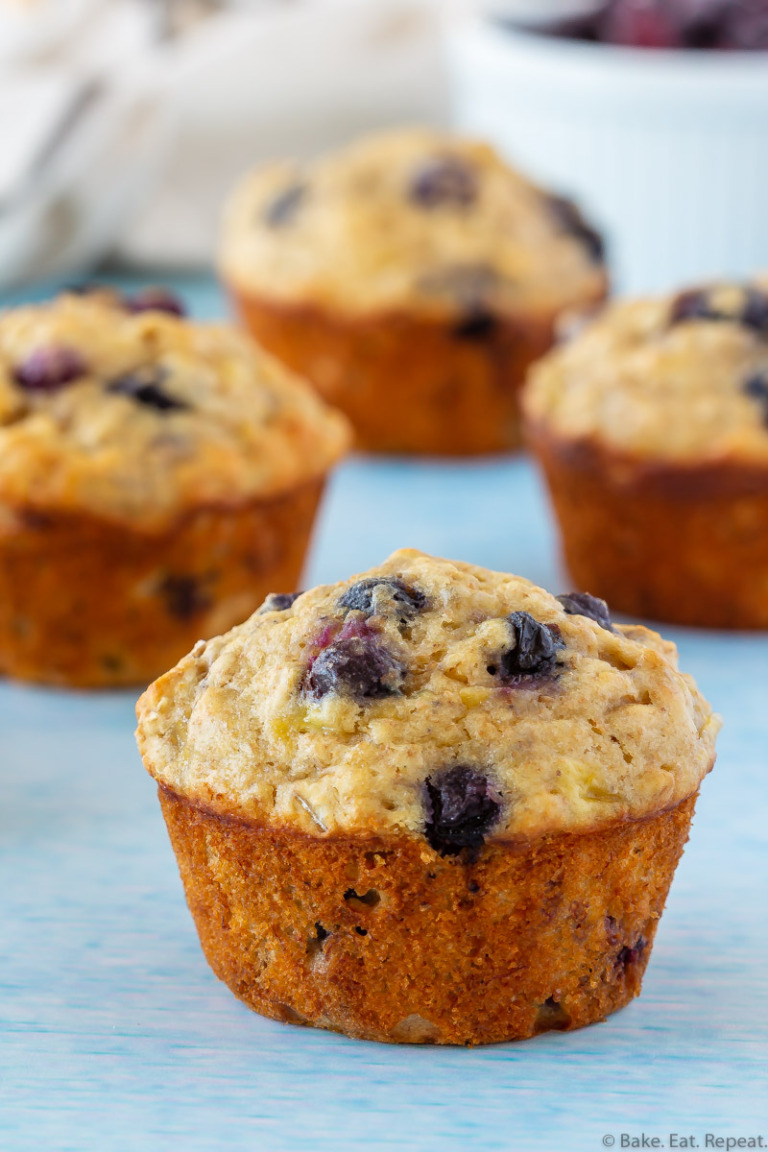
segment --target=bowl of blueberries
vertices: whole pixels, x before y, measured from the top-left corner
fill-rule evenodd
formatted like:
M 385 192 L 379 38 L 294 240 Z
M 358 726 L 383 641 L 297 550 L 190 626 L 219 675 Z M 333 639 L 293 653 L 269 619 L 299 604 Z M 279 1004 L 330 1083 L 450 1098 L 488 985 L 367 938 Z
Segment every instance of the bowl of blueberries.
M 768 266 L 768 218 L 762 190 L 768 186 L 768 0 L 488 0 L 448 35 L 456 120 L 461 129 L 489 139 L 535 178 L 575 198 L 602 227 L 609 245 L 616 286 L 631 292 L 664 291 L 680 283 L 730 275 L 738 278 Z

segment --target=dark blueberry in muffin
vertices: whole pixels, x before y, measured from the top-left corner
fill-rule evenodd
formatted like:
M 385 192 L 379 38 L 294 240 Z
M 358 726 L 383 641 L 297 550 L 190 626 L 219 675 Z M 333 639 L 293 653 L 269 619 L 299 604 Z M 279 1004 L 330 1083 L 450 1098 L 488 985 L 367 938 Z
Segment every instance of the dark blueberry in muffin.
M 465 848 L 476 850 L 482 846 L 486 836 L 498 819 L 501 809 L 501 799 L 486 775 L 472 767 L 459 765 L 429 777 L 426 782 L 425 820 L 425 835 L 431 846 L 443 855 L 455 855 Z
M 169 394 L 165 388 L 168 372 L 160 366 L 154 365 L 138 369 L 123 376 L 115 378 L 106 385 L 107 392 L 126 396 L 143 405 L 160 411 L 183 410 L 188 409 L 189 405 Z
M 483 264 L 458 264 L 435 269 L 420 279 L 419 286 L 426 293 L 447 299 L 458 307 L 459 317 L 452 329 L 456 339 L 469 340 L 483 339 L 495 332 L 498 322 L 493 305 L 493 297 L 500 284 L 498 273 L 490 266 Z
M 15 369 L 13 374 L 16 383 L 28 391 L 54 392 L 88 373 L 88 368 L 81 354 L 75 350 L 64 345 L 51 345 L 37 349 L 28 355 Z
M 768 374 L 756 373 L 747 380 L 744 385 L 744 392 L 751 398 L 757 401 L 762 405 L 764 422 L 768 425 Z
M 305 682 L 308 693 L 319 700 L 330 693 L 349 696 L 359 701 L 382 698 L 401 692 L 407 672 L 402 664 L 386 647 L 380 635 L 363 620 L 356 618 L 346 622 L 340 633 L 325 646 L 312 661 L 306 675 Z
M 567 197 L 549 196 L 548 201 L 549 209 L 554 220 L 561 230 L 581 242 L 593 262 L 599 264 L 603 262 L 605 257 L 605 244 L 599 233 L 588 224 L 577 205 Z
M 475 170 L 462 157 L 451 155 L 431 157 L 422 162 L 414 172 L 409 185 L 408 194 L 412 202 L 421 207 L 429 209 L 442 206 L 468 207 L 476 200 L 478 192 L 478 182 Z
M 693 289 L 681 293 L 673 300 L 671 308 L 670 321 L 672 325 L 693 320 L 719 320 L 732 318 L 714 310 L 707 290 Z
M 159 286 L 150 286 L 130 296 L 124 297 L 124 305 L 127 311 L 134 313 L 139 313 L 147 311 L 158 311 L 183 318 L 186 314 L 186 308 L 177 295 L 170 290 Z
M 294 220 L 306 197 L 307 189 L 305 184 L 297 181 L 289 186 L 276 196 L 267 207 L 264 213 L 264 220 L 270 227 L 280 227 L 288 225 Z
M 258 610 L 258 614 L 277 611 L 282 612 L 289 609 L 301 594 L 300 592 L 290 594 L 270 593 Z
M 670 321 L 673 325 L 689 321 L 718 321 L 739 323 L 763 335 L 768 336 L 768 295 L 753 286 L 746 286 L 738 295 L 733 306 L 727 307 L 717 300 L 716 289 L 692 289 L 679 294 L 672 303 Z
M 467 312 L 466 316 L 460 320 L 453 328 L 453 335 L 460 340 L 484 340 L 491 336 L 496 330 L 498 326 L 498 319 L 493 313 L 479 306 L 476 310 Z
M 210 608 L 212 602 L 210 596 L 201 585 L 197 578 L 189 575 L 169 575 L 163 580 L 159 590 L 164 601 L 169 615 L 182 620 L 190 619 Z
M 603 600 L 586 593 L 572 593 L 560 595 L 556 598 L 567 614 L 584 616 L 593 620 L 606 630 L 613 631 L 613 627 L 609 609 L 607 603 Z
M 549 677 L 555 669 L 558 650 L 563 647 L 557 626 L 540 623 L 527 612 L 519 611 L 512 614 L 506 619 L 515 641 L 514 646 L 502 653 L 498 665 L 490 665 L 488 671 L 499 676 L 503 683 L 519 685 Z
M 360 581 L 348 588 L 338 601 L 339 607 L 351 611 L 361 612 L 368 616 L 379 614 L 396 615 L 404 623 L 423 611 L 427 603 L 427 597 L 420 591 L 410 586 L 398 577 L 386 578 L 370 577 Z
M 740 318 L 742 324 L 757 331 L 762 334 L 768 336 L 768 294 L 754 287 L 750 287 L 746 290 L 744 307 Z
M 616 964 L 617 968 L 625 969 L 637 963 L 642 957 L 645 950 L 646 944 L 644 937 L 640 936 L 632 947 L 623 946 L 617 955 Z

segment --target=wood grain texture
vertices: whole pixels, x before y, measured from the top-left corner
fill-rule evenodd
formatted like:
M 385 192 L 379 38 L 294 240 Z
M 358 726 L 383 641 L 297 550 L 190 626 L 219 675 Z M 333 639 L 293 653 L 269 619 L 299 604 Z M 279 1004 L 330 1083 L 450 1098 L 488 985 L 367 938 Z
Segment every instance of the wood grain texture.
M 133 742 L 133 693 L 84 695 L 0 684 L 0 1149 L 4 1152 L 210 1152 L 223 1148 L 253 1152 L 346 1152 L 352 1150 L 591 1152 L 602 1147 L 602 1135 L 644 1132 L 667 1140 L 669 1132 L 732 1135 L 768 1134 L 768 944 L 766 864 L 768 853 L 768 641 L 766 637 L 667 629 L 680 646 L 683 663 L 726 718 L 718 764 L 702 788 L 692 835 L 676 877 L 639 1000 L 604 1024 L 574 1034 L 549 1034 L 523 1044 L 466 1050 L 385 1047 L 270 1022 L 246 1010 L 213 976 L 200 953 L 151 781 L 143 772 Z M 453 464 L 352 460 L 336 478 L 321 522 L 307 582 L 336 579 L 378 562 L 396 547 L 409 546 L 520 573 L 557 591 L 566 590 L 542 490 L 527 460 Z M 218 299 L 205 284 L 196 299 L 213 310 Z

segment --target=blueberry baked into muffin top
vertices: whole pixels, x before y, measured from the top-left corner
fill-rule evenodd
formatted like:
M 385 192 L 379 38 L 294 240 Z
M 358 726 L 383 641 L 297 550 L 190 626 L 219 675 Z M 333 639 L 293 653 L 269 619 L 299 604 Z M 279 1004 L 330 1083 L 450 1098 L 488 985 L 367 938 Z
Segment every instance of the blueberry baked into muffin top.
M 226 635 L 201 644 L 149 689 L 139 703 L 139 741 L 146 766 L 163 785 L 210 810 L 319 837 L 346 835 L 403 835 L 423 838 L 443 856 L 476 850 L 486 841 L 536 837 L 552 832 L 577 832 L 669 809 L 695 792 L 712 765 L 719 722 L 689 677 L 677 671 L 675 646 L 643 627 L 612 624 L 605 603 L 582 593 L 557 598 L 525 580 L 404 550 L 363 576 L 293 596 L 270 597 L 256 614 Z
M 153 531 L 195 507 L 225 505 L 284 491 L 308 477 L 323 474 L 343 452 L 348 442 L 347 424 L 274 360 L 226 325 L 195 323 L 184 319 L 181 303 L 159 288 L 128 297 L 106 290 L 66 293 L 50 303 L 15 309 L 0 316 L 0 501 L 8 508 L 87 514 Z
M 523 400 L 527 418 L 534 428 L 539 424 L 566 441 L 587 441 L 635 458 L 655 458 L 672 463 L 735 461 L 763 466 L 768 465 L 768 284 L 757 281 L 750 283 L 721 283 L 688 290 L 672 297 L 623 301 L 610 306 L 570 343 L 549 354 L 532 370 Z
M 406 129 L 373 136 L 309 165 L 278 162 L 254 172 L 236 189 L 226 212 L 220 263 L 225 279 L 234 288 L 288 303 L 315 304 L 355 316 L 414 310 L 435 317 L 554 311 L 603 295 L 605 284 L 602 242 L 571 201 L 542 191 L 509 166 L 488 145 L 425 129 Z

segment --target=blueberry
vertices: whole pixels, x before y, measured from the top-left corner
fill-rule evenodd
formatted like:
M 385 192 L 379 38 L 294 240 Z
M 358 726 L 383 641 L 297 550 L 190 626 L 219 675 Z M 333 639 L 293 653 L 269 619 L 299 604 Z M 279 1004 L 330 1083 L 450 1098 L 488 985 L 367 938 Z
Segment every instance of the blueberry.
M 14 378 L 17 384 L 29 391 L 54 392 L 88 373 L 87 364 L 79 352 L 64 345 L 50 345 L 35 350 L 14 369 Z
M 768 375 L 761 373 L 756 373 L 747 379 L 743 387 L 743 389 L 747 396 L 758 401 L 761 405 L 763 409 L 763 419 L 765 424 L 768 425 Z
M 759 289 L 750 285 L 742 290 L 738 307 L 727 309 L 717 303 L 712 291 L 708 289 L 692 289 L 679 294 L 672 302 L 669 322 L 673 325 L 685 322 L 696 321 L 725 322 L 739 323 L 761 335 L 768 337 L 768 295 Z
M 452 330 L 455 337 L 462 340 L 477 340 L 486 338 L 495 331 L 498 321 L 493 305 L 493 297 L 499 286 L 500 280 L 498 273 L 488 265 L 478 263 L 450 265 L 433 270 L 420 280 L 419 287 L 428 294 L 447 298 L 458 307 L 460 315 Z
M 616 959 L 616 967 L 620 969 L 625 970 L 638 962 L 642 957 L 646 947 L 646 942 L 643 936 L 640 936 L 632 947 L 623 946 L 620 950 Z
M 425 160 L 418 166 L 412 176 L 408 189 L 409 199 L 419 206 L 430 209 L 439 206 L 468 207 L 476 200 L 478 192 L 478 182 L 475 170 L 461 157 L 453 155 L 434 156 Z
M 501 809 L 501 799 L 485 774 L 472 767 L 459 765 L 429 777 L 426 782 L 425 820 L 425 835 L 431 846 L 443 855 L 457 855 L 464 847 L 475 851 L 481 847 L 487 834 L 498 819 Z
M 750 285 L 746 290 L 744 307 L 740 318 L 741 323 L 768 337 L 768 294 Z
M 603 600 L 586 593 L 571 593 L 558 596 L 557 599 L 568 615 L 578 615 L 590 618 L 606 630 L 613 631 L 610 613 L 607 603 Z
M 183 318 L 186 314 L 186 308 L 177 295 L 170 290 L 159 286 L 150 286 L 130 296 L 124 297 L 124 306 L 130 313 L 141 313 L 147 311 L 157 311 Z
M 290 594 L 270 593 L 258 610 L 258 614 L 270 612 L 282 612 L 288 610 L 301 594 L 300 592 Z
M 555 196 L 549 196 L 548 203 L 550 212 L 558 227 L 565 233 L 582 243 L 590 258 L 594 263 L 599 264 L 603 263 L 605 256 L 605 244 L 599 233 L 589 225 L 578 206 L 571 200 L 565 197 Z
M 558 650 L 563 646 L 557 626 L 539 623 L 528 612 L 521 611 L 513 613 L 506 619 L 515 641 L 514 646 L 502 653 L 498 665 L 489 666 L 490 673 L 499 675 L 502 682 L 513 685 L 523 685 L 551 675 L 555 669 Z
M 305 184 L 300 182 L 295 182 L 287 187 L 272 200 L 264 212 L 264 220 L 271 227 L 281 227 L 292 223 L 304 201 L 307 193 L 307 188 Z
M 114 379 L 107 384 L 106 391 L 111 394 L 124 395 L 143 405 L 160 411 L 185 410 L 189 408 L 189 404 L 172 396 L 163 388 L 168 374 L 164 368 L 156 365 L 142 368 Z
M 498 318 L 488 310 L 479 307 L 474 311 L 469 311 L 452 329 L 453 336 L 460 340 L 483 340 L 491 336 L 498 329 Z
M 348 588 L 338 601 L 338 606 L 346 610 L 363 612 L 366 616 L 395 613 L 404 624 L 425 609 L 427 598 L 422 592 L 414 588 L 398 577 L 386 578 L 369 577 L 362 580 Z
M 406 671 L 402 664 L 386 647 L 378 634 L 363 620 L 355 619 L 346 622 L 340 633 L 326 645 L 312 661 L 305 678 L 306 688 L 313 697 L 320 699 L 330 693 L 348 696 L 358 700 L 378 699 L 401 692 L 405 679 Z
M 164 600 L 169 615 L 181 620 L 187 620 L 209 609 L 211 605 L 211 599 L 207 592 L 201 587 L 199 580 L 195 577 L 187 575 L 168 575 L 160 586 L 160 593 Z

